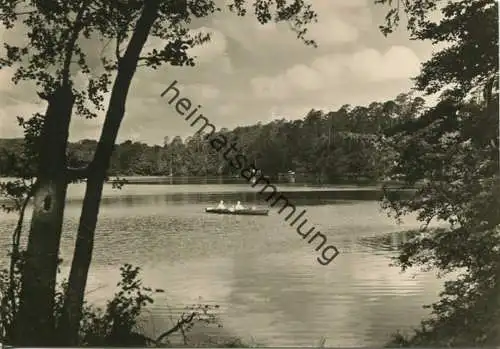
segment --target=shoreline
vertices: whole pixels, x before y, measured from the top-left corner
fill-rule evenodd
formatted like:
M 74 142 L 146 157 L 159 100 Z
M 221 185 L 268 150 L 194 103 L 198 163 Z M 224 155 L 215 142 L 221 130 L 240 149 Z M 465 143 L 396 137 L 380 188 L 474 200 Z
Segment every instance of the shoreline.
M 248 184 L 248 181 L 244 178 L 224 176 L 172 176 L 129 176 L 115 175 L 109 177 L 116 177 L 127 180 L 127 184 L 184 184 L 188 185 L 207 184 L 219 184 L 223 185 L 232 184 Z M 326 181 L 321 181 L 301 180 L 291 181 L 284 179 L 270 177 L 273 183 L 289 185 L 290 186 L 309 186 L 313 187 L 330 186 L 357 187 L 389 185 L 393 185 L 398 186 L 403 185 L 403 182 L 397 181 L 376 181 L 363 179 Z M 119 182 L 115 179 L 111 178 L 106 182 L 108 183 Z
M 107 183 L 117 182 L 124 179 L 130 184 L 205 184 L 248 184 L 247 180 L 241 177 L 221 176 L 152 176 L 132 175 L 112 174 L 106 182 Z M 318 181 L 313 181 L 306 179 L 293 181 L 272 177 L 267 177 L 275 183 L 286 184 L 293 186 L 354 186 L 376 186 L 384 184 L 395 185 L 403 185 L 404 181 L 389 180 L 385 181 L 379 180 L 369 180 L 362 177 L 358 179 L 346 179 Z M 16 178 L 8 176 L 0 176 L 0 181 L 16 180 Z

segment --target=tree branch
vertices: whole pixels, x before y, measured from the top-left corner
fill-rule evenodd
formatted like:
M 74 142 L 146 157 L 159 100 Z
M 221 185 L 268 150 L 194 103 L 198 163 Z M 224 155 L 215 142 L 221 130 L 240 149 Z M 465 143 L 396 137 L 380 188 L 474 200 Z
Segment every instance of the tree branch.
M 90 0 L 86 0 L 81 2 L 80 7 L 76 16 L 74 25 L 71 29 L 71 35 L 66 45 L 65 50 L 66 53 L 64 59 L 62 66 L 62 81 L 63 85 L 67 84 L 69 81 L 71 61 L 73 56 L 76 43 L 81 32 L 85 25 L 84 20 L 85 13 L 88 9 L 88 5 L 90 2 Z
M 120 33 L 117 30 L 117 36 L 116 40 L 115 53 L 118 64 L 121 61 L 122 57 L 120 53 L 121 37 Z
M 104 54 L 105 49 L 107 48 L 112 41 L 112 39 L 109 39 L 104 45 L 102 48 L 99 57 L 100 55 L 101 59 Z
M 37 94 L 39 97 L 39 98 L 44 100 L 49 101 L 50 96 L 48 94 L 41 92 L 37 92 Z
M 194 318 L 197 314 L 197 312 L 192 312 L 189 316 L 185 317 L 181 317 L 181 318 L 174 327 L 160 335 L 156 340 L 157 343 L 161 343 L 160 342 L 171 334 L 176 332 L 180 330 L 182 331 L 183 330 L 183 326 L 193 321 Z
M 34 195 L 38 187 L 38 181 L 31 184 L 31 187 L 28 191 L 20 207 L 19 217 L 16 226 L 12 235 L 12 249 L 10 258 L 9 279 L 9 283 L 8 296 L 11 303 L 13 314 L 17 313 L 17 307 L 15 299 L 15 269 L 18 263 L 20 256 L 20 242 L 25 213 L 25 211 L 30 200 Z

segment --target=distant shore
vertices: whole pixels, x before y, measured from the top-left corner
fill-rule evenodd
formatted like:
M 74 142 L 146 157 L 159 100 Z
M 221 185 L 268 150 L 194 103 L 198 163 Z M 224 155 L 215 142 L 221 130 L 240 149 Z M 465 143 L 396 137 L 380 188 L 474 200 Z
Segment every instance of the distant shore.
M 123 176 L 117 175 L 119 176 L 110 176 L 108 182 L 115 182 L 117 178 L 126 180 L 126 184 L 213 184 L 245 184 L 249 182 L 244 178 L 224 176 L 217 177 L 213 176 L 202 177 L 194 176 Z M 270 183 L 302 186 L 306 185 L 311 186 L 336 185 L 345 186 L 381 186 L 382 184 L 399 186 L 403 184 L 403 182 L 397 181 L 377 181 L 363 178 L 353 179 L 342 179 L 327 181 L 313 181 L 304 179 L 304 180 L 297 179 L 294 181 L 269 177 Z
M 126 184 L 162 185 L 167 184 L 190 184 L 194 185 L 199 184 L 246 184 L 249 182 L 244 178 L 240 177 L 220 176 L 143 176 L 114 175 L 109 176 L 108 183 L 113 183 L 124 179 Z M 329 186 L 333 185 L 338 186 L 380 186 L 384 184 L 392 186 L 401 186 L 403 183 L 399 181 L 376 181 L 363 178 L 358 178 L 340 179 L 328 181 L 316 181 L 308 179 L 296 179 L 294 182 L 286 179 L 271 178 L 268 179 L 271 183 L 288 185 L 293 186 Z M 16 179 L 11 177 L 0 177 L 1 182 Z

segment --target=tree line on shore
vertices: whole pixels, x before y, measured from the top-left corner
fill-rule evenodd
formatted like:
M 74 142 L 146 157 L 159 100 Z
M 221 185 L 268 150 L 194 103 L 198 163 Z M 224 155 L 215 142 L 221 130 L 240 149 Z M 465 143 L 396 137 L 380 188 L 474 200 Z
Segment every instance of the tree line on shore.
M 382 147 L 385 133 L 394 127 L 416 116 L 425 109 L 424 100 L 409 93 L 398 95 L 394 100 L 372 103 L 367 106 L 355 106 L 345 105 L 335 111 L 328 112 L 312 109 L 303 119 L 293 120 L 278 119 L 269 123 L 238 127 L 232 130 L 222 129 L 213 136 L 222 133 L 228 139 L 234 141 L 250 161 L 270 178 L 292 171 L 298 174 L 304 174 L 316 181 L 357 180 L 357 179 L 376 180 L 382 179 L 389 158 Z M 171 139 L 165 137 L 164 144 L 151 146 L 146 143 L 127 141 L 115 145 L 108 171 L 109 176 L 239 176 L 238 172 L 205 140 L 203 135 L 197 133 L 183 140 L 179 135 Z M 0 176 L 15 176 L 17 166 L 22 166 L 22 162 L 16 160 L 22 152 L 24 139 L 0 139 Z M 97 141 L 87 139 L 68 144 L 68 159 L 73 166 L 77 167 L 90 162 L 97 147 Z

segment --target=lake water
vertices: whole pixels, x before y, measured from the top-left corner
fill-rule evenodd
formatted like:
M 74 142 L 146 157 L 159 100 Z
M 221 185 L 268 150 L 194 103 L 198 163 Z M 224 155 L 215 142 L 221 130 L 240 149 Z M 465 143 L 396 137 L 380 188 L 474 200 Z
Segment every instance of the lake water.
M 160 333 L 171 324 L 170 317 L 179 313 L 184 305 L 196 303 L 219 304 L 223 328 L 203 331 L 220 336 L 239 337 L 246 341 L 272 346 L 314 346 L 324 337 L 328 346 L 382 346 L 396 330 L 408 330 L 429 313 L 421 307 L 436 299 L 443 283 L 432 274 L 413 271 L 402 274 L 398 268 L 389 266 L 394 247 L 406 238 L 400 231 L 419 227 L 418 222 L 412 216 L 399 226 L 379 208 L 377 188 L 351 188 L 345 187 L 317 188 L 280 186 L 294 204 L 307 210 L 307 218 L 340 249 L 340 254 L 329 266 L 321 266 L 316 259 L 318 253 L 295 232 L 273 208 L 269 216 L 224 216 L 205 214 L 203 208 L 216 204 L 219 200 L 264 206 L 255 189 L 247 185 L 127 185 L 121 190 L 105 188 L 88 287 L 88 300 L 101 304 L 114 293 L 120 265 L 130 263 L 142 267 L 144 284 L 152 287 L 165 289 L 165 293 L 159 294 L 146 319 L 148 332 Z M 71 256 L 84 187 L 81 183 L 70 186 L 61 255 L 64 260 L 61 276 L 65 277 Z M 1 244 L 7 249 L 16 215 L 0 213 Z

